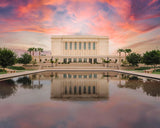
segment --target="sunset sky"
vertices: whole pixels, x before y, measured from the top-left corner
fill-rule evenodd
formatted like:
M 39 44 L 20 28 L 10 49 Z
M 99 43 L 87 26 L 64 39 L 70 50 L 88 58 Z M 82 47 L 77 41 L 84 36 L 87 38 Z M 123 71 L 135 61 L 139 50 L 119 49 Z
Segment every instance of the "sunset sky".
M 16 49 L 26 49 L 30 47 L 41 47 L 46 50 L 50 50 L 51 45 L 50 40 L 51 35 L 99 35 L 108 36 L 110 39 L 110 53 L 119 48 L 131 45 L 140 43 L 145 44 L 150 43 L 153 41 L 157 41 L 152 45 L 160 45 L 160 0 L 0 0 L 0 47 L 6 47 Z

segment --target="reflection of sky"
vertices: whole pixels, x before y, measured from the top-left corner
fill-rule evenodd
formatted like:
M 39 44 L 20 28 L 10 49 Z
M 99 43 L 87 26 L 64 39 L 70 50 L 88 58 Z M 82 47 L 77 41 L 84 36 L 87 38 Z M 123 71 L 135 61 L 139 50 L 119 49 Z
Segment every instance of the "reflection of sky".
M 32 127 L 30 128 L 56 127 L 62 127 L 71 128 L 73 127 L 80 128 L 84 127 L 89 128 L 95 128 L 108 127 L 113 128 L 117 127 L 122 128 L 134 128 L 134 127 L 138 128 L 142 127 L 149 128 L 153 127 L 157 128 L 160 124 L 160 119 L 159 117 L 160 111 L 158 106 L 156 107 L 135 98 L 130 95 L 119 93 L 112 96 L 108 102 L 97 102 L 89 104 L 82 104 L 74 102 L 63 102 L 59 101 L 59 102 L 50 101 L 33 104 L 28 105 L 16 104 L 6 104 L 1 106 L 0 113 L 1 111 L 0 120 L 0 126 L 10 127 L 17 128 L 15 127 L 24 128 Z
M 116 48 L 135 43 L 143 41 L 149 41 L 150 39 L 157 40 L 160 38 L 158 34 L 160 31 L 159 27 L 160 25 L 160 0 L 108 0 L 66 0 L 40 0 L 27 0 L 23 1 L 9 0 L 0 0 L 0 28 L 1 26 L 0 35 L 0 41 L 1 47 L 8 47 L 12 48 L 25 49 L 29 47 L 42 47 L 46 49 L 50 49 L 50 38 L 49 40 L 51 34 L 73 34 L 80 35 L 85 34 L 102 35 L 109 36 L 110 42 L 114 45 L 111 45 L 111 51 L 115 50 Z

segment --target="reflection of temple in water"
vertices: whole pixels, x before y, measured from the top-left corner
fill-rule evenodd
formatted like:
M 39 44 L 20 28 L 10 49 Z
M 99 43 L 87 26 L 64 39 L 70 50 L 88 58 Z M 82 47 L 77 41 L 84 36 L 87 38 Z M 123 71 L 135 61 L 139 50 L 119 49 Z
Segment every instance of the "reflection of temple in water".
M 53 78 L 53 81 L 51 85 L 51 98 L 61 98 L 65 99 L 72 98 L 70 99 L 79 98 L 84 100 L 91 99 L 107 99 L 109 95 L 108 88 L 108 80 L 104 78 L 103 77 L 103 73 L 98 73 L 76 72 L 64 73 L 60 72 L 56 74 L 57 78 Z

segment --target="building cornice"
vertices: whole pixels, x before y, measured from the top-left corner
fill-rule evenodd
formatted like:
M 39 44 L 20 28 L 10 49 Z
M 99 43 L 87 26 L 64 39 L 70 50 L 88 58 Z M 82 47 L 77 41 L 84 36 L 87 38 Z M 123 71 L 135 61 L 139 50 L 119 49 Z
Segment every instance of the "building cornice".
M 109 37 L 105 36 L 89 35 L 54 35 L 50 38 L 53 39 L 109 39 Z

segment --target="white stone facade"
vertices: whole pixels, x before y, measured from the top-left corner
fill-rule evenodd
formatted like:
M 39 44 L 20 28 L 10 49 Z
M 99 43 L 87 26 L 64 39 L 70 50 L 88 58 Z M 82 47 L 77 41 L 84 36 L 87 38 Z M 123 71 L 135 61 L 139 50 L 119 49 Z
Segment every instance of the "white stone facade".
M 92 62 L 92 63 L 100 61 L 101 58 L 108 56 L 109 52 L 109 38 L 105 36 L 77 36 L 71 35 L 69 36 L 65 35 L 59 36 L 61 35 L 55 35 L 51 37 L 51 49 L 52 57 L 54 58 L 58 58 L 62 63 L 63 61 L 70 62 Z M 64 60 L 65 59 L 67 60 Z

